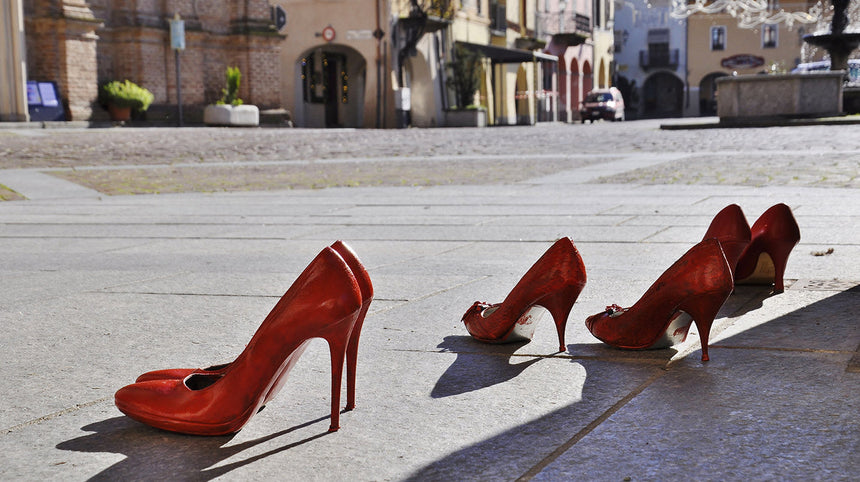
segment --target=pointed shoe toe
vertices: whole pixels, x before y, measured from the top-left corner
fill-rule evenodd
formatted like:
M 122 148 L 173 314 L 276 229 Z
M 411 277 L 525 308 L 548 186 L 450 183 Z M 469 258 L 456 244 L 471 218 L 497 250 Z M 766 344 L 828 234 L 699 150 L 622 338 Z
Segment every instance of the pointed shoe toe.
M 359 341 L 363 323 L 374 295 L 373 286 L 369 274 L 353 249 L 345 241 L 338 240 L 329 247 L 337 252 L 351 270 L 358 284 L 361 295 L 361 308 L 357 319 L 350 335 L 346 351 L 347 379 L 347 403 L 345 409 L 350 410 L 355 408 L 355 393 L 357 356 Z M 193 374 L 223 374 L 231 364 L 227 363 L 203 368 L 175 368 L 150 371 L 139 376 L 136 382 L 164 379 L 183 379 Z M 264 400 L 264 404 L 275 397 L 286 380 L 280 378 L 269 390 Z
M 289 372 L 311 339 L 322 338 L 328 342 L 331 359 L 331 432 L 339 428 L 341 383 L 348 342 L 363 304 L 358 282 L 342 257 L 331 248 L 326 248 L 313 260 L 276 304 L 236 360 L 219 372 L 194 372 L 182 379 L 151 380 L 133 384 L 119 390 L 115 396 L 117 407 L 132 418 L 157 428 L 195 435 L 223 435 L 239 431 L 276 391 L 274 387 L 285 381 Z
M 695 321 L 700 335 L 703 361 L 708 361 L 708 340 L 711 326 L 720 308 L 733 290 L 733 281 L 731 271 L 718 239 L 710 238 L 695 245 L 658 278 L 638 301 L 631 308 L 622 308 L 617 305 L 611 305 L 603 312 L 591 316 L 586 319 L 586 326 L 596 338 L 616 348 L 627 349 L 646 349 L 667 347 L 684 341 L 691 324 Z
M 495 304 L 475 302 L 461 318 L 469 334 L 477 340 L 489 343 L 505 343 L 530 340 L 535 328 L 535 323 L 540 317 L 540 312 L 534 311 L 534 307 L 541 307 L 549 311 L 555 322 L 559 343 L 559 351 L 565 351 L 564 334 L 568 316 L 586 281 L 586 274 L 584 265 L 578 251 L 570 238 L 564 237 L 555 242 L 524 275 L 511 291 L 502 303 Z

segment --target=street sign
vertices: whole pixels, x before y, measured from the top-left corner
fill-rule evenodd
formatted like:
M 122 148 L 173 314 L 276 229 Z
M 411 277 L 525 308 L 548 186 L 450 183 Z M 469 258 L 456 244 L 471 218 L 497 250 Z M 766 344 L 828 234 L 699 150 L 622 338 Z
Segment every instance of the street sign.
M 185 50 L 185 36 L 184 21 L 179 18 L 178 12 L 170 22 L 170 32 L 171 48 L 175 50 Z

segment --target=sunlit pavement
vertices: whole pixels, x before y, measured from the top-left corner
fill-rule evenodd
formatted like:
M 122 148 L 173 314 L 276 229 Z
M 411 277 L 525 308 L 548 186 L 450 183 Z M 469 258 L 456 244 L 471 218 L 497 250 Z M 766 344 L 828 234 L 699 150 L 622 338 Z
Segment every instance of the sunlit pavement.
M 0 203 L 0 307 L 2 376 L 0 411 L 0 479 L 155 479 L 384 480 L 853 480 L 860 469 L 860 333 L 856 314 L 860 308 L 860 155 L 856 126 L 664 131 L 656 120 L 611 124 L 388 131 L 218 130 L 214 129 L 64 129 L 56 134 L 76 150 L 65 155 L 48 131 L 5 130 L 0 137 L 0 183 L 27 199 Z M 173 434 L 133 422 L 114 407 L 113 393 L 145 371 L 171 367 L 199 367 L 234 359 L 284 291 L 319 251 L 339 238 L 351 244 L 369 270 L 376 293 L 362 331 L 355 410 L 341 414 L 341 430 L 329 435 L 330 365 L 326 342 L 315 340 L 296 365 L 282 391 L 236 435 L 210 438 Z M 662 351 L 620 351 L 602 344 L 585 329 L 584 319 L 611 304 L 632 305 L 661 273 L 702 237 L 713 215 L 730 203 L 741 205 L 751 225 L 766 208 L 781 201 L 792 207 L 803 237 L 789 258 L 785 293 L 772 296 L 767 286 L 739 286 L 722 308 L 711 333 L 710 362 L 703 362 L 695 326 L 685 343 Z M 408 179 L 409 163 L 437 162 L 457 173 L 469 173 L 471 163 L 498 162 L 499 170 L 533 161 L 537 177 L 524 168 L 518 180 L 370 185 L 316 189 L 277 189 L 112 196 L 62 179 L 52 171 L 129 169 L 144 161 L 125 164 L 116 154 L 82 153 L 79 135 L 114 147 L 133 137 L 197 152 L 200 161 L 177 160 L 157 148 L 136 151 L 154 169 L 218 162 L 246 167 L 333 163 L 337 177 L 350 165 L 388 160 Z M 571 236 L 587 265 L 588 281 L 570 315 L 562 354 L 550 315 L 544 315 L 530 344 L 488 345 L 471 340 L 459 319 L 474 301 L 500 302 L 553 240 Z M 262 153 L 224 152 L 217 138 L 234 139 L 234 145 L 272 145 Z

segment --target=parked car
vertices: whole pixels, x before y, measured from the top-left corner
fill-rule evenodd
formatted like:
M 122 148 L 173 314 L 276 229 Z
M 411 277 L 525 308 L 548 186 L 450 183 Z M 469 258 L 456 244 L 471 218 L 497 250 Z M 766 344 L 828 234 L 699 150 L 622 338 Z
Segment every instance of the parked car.
M 818 71 L 830 71 L 830 61 L 827 60 L 799 64 L 790 72 L 795 73 L 804 73 Z M 854 85 L 860 84 L 860 59 L 848 59 L 848 83 Z
M 580 112 L 582 124 L 587 120 L 592 121 L 599 119 L 603 119 L 613 121 L 621 121 L 625 120 L 624 102 L 620 91 L 614 87 L 603 89 L 596 89 L 588 93 L 585 99 L 581 104 Z

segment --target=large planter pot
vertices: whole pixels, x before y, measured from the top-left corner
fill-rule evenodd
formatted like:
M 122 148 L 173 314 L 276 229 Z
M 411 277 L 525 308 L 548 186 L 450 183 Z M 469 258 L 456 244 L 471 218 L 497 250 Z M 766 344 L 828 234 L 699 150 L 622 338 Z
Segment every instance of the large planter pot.
M 124 122 L 130 120 L 131 116 L 131 107 L 120 107 L 113 104 L 108 104 L 108 110 L 111 120 L 117 122 Z
M 721 124 L 738 124 L 766 122 L 772 119 L 834 116 L 842 113 L 844 71 L 767 75 L 750 75 L 725 77 L 717 79 L 717 112 Z
M 450 127 L 486 127 L 487 123 L 487 112 L 483 109 L 458 109 L 445 111 L 445 126 Z
M 204 108 L 204 123 L 208 125 L 219 126 L 259 126 L 259 109 L 253 105 L 243 105 L 235 106 L 224 104 L 217 105 L 213 104 Z

